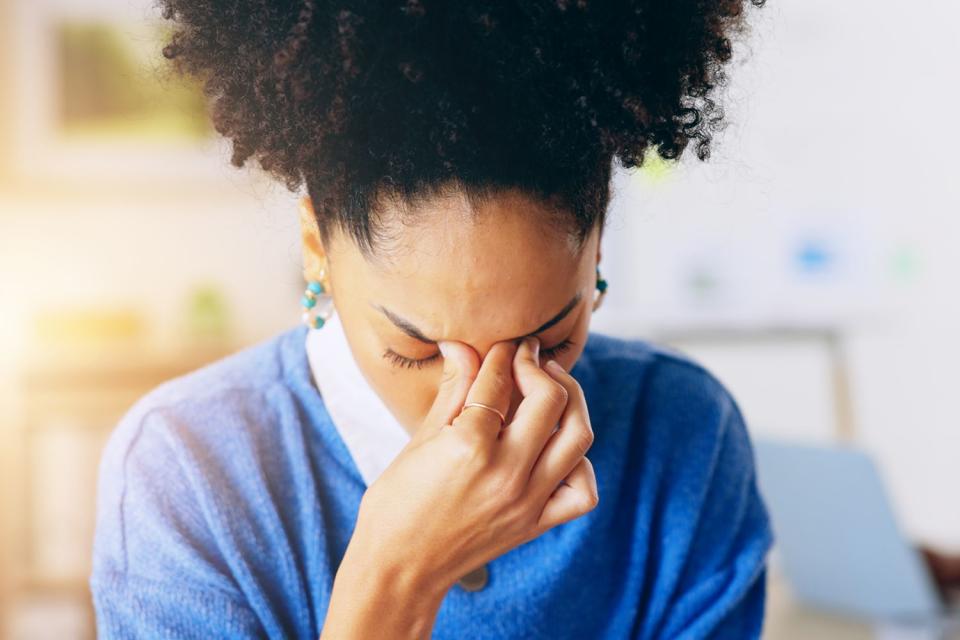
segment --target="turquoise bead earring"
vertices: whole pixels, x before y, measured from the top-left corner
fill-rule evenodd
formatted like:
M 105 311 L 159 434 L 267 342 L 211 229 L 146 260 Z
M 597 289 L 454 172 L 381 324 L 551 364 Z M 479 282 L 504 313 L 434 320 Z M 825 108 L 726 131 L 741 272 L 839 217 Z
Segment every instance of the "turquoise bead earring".
M 302 321 L 312 329 L 321 329 L 334 311 L 332 296 L 327 291 L 322 282 L 324 271 L 322 269 L 316 280 L 309 281 L 304 292 L 301 302 L 303 308 Z
M 607 281 L 601 277 L 599 267 L 596 268 L 596 292 L 594 297 L 593 308 L 594 311 L 599 308 L 606 293 L 608 286 Z

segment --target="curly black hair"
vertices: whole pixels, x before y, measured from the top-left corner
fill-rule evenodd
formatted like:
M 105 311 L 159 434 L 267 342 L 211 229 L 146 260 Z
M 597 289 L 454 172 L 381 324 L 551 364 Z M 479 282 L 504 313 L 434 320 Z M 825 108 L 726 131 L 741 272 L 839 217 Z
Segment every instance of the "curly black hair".
M 173 36 L 162 51 L 177 71 L 202 80 L 215 129 L 233 142 L 232 164 L 241 168 L 251 157 L 294 192 L 305 184 L 325 239 L 334 223 L 350 234 L 369 258 L 380 246 L 379 207 L 388 201 L 408 206 L 457 189 L 475 203 L 507 188 L 538 197 L 581 242 L 596 224 L 604 226 L 614 157 L 626 168 L 641 166 L 650 147 L 665 159 L 677 159 L 692 140 L 701 161 L 709 156 L 711 139 L 724 117 L 714 93 L 726 80 L 723 68 L 732 56 L 732 37 L 745 31 L 745 0 L 545 0 L 491 1 L 401 0 L 325 2 L 321 0 L 158 0 L 163 17 L 174 22 Z

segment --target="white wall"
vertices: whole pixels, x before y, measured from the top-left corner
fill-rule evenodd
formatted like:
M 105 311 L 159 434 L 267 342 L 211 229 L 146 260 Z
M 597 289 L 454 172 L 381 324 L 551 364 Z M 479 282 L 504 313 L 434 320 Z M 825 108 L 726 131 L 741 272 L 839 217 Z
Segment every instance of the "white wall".
M 708 166 L 692 160 L 661 182 L 632 176 L 623 180 L 614 216 L 618 233 L 611 235 L 610 307 L 600 321 L 612 331 L 648 335 L 680 323 L 749 325 L 826 324 L 843 328 L 852 379 L 853 412 L 859 443 L 875 452 L 909 534 L 945 546 L 960 547 L 960 512 L 953 500 L 960 483 L 960 414 L 958 410 L 960 293 L 960 182 L 955 177 L 960 138 L 953 114 L 960 92 L 956 80 L 960 49 L 960 4 L 926 1 L 898 5 L 863 0 L 777 0 L 753 15 L 759 18 L 744 65 L 731 70 L 730 125 Z M 824 363 L 820 377 L 813 375 L 815 352 L 798 361 L 791 351 L 733 354 L 704 348 L 694 351 L 733 387 L 758 432 L 798 435 L 797 414 L 810 418 L 809 435 L 815 439 L 829 433 L 817 416 L 827 419 Z M 834 281 L 816 285 L 790 280 L 782 263 L 788 240 L 806 230 L 842 240 L 847 252 Z M 703 312 L 677 297 L 678 268 L 693 255 L 717 267 L 731 285 L 725 296 Z

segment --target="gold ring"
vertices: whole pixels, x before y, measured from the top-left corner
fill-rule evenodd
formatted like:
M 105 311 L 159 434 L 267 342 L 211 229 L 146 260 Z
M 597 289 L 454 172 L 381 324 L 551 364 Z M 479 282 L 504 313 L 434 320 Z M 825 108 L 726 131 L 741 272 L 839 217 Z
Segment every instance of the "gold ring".
M 505 423 L 505 418 L 504 414 L 494 407 L 478 402 L 467 402 L 463 407 L 460 413 L 462 414 L 465 409 L 474 406 L 486 409 L 492 411 L 497 414 L 501 421 L 500 426 L 502 427 Z

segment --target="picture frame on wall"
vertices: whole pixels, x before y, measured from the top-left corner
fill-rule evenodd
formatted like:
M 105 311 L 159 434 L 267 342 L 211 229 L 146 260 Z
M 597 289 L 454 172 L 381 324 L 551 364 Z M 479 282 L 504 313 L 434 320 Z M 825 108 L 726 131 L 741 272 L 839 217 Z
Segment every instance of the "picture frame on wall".
M 83 4 L 66 0 L 34 0 L 13 4 L 11 36 L 5 44 L 14 63 L 10 71 L 7 112 L 11 117 L 7 169 L 13 181 L 30 183 L 48 190 L 71 184 L 88 189 L 163 183 L 172 186 L 200 186 L 223 181 L 229 167 L 229 143 L 214 134 L 199 81 L 179 77 L 161 54 L 171 30 L 150 0 L 86 0 Z

